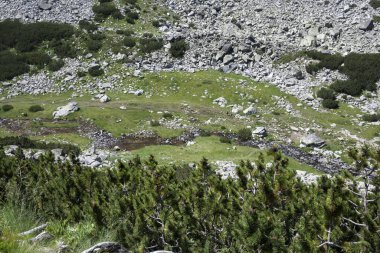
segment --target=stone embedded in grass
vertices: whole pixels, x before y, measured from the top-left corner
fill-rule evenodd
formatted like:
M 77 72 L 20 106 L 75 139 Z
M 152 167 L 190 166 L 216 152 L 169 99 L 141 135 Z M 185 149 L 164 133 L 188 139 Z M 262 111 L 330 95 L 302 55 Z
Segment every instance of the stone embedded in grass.
M 102 94 L 99 99 L 100 102 L 102 103 L 106 103 L 110 101 L 111 100 L 110 97 L 105 94 Z
M 133 94 L 137 96 L 139 96 L 143 95 L 144 91 L 145 90 L 139 89 L 137 90 L 131 90 L 127 93 L 132 94 Z
M 221 107 L 225 107 L 227 105 L 228 101 L 223 97 L 220 97 L 218 98 L 214 100 L 213 99 L 213 104 L 216 104 L 220 106 Z
M 79 107 L 77 106 L 77 102 L 72 101 L 74 102 L 69 102 L 68 104 L 64 106 L 58 107 L 56 111 L 53 112 L 53 115 L 54 119 L 58 119 L 59 118 L 64 117 L 79 110 Z
M 257 137 L 255 136 L 262 137 L 268 136 L 267 135 L 267 129 L 266 131 L 265 127 L 256 127 L 252 132 L 252 137 Z
M 315 134 L 309 134 L 305 136 L 301 139 L 300 147 L 321 147 L 325 145 L 325 141 L 323 140 Z
M 252 105 L 251 105 L 242 112 L 246 115 L 252 115 L 257 113 L 257 108 Z

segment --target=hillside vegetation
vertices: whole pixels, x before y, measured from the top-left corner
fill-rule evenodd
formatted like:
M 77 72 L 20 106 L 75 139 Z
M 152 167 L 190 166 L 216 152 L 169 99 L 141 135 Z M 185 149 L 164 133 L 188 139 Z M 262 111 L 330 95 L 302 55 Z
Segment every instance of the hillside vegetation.
M 306 185 L 287 167 L 288 161 L 279 154 L 271 152 L 272 164 L 266 167 L 261 156 L 255 163 L 242 162 L 237 170 L 238 180 L 222 180 L 204 158 L 194 169 L 184 166 L 160 166 L 153 157 L 143 162 L 137 157 L 127 163 L 119 163 L 115 169 L 99 170 L 80 167 L 75 161 L 55 164 L 52 154 L 35 161 L 26 160 L 19 156 L 8 158 L 0 151 L 0 188 L 1 209 L 0 222 L 3 232 L 0 242 L 0 252 L 10 253 L 18 240 L 24 239 L 16 235 L 23 226 L 16 227 L 15 221 L 5 220 L 10 210 L 17 213 L 24 212 L 36 222 L 50 221 L 46 231 L 54 237 L 43 244 L 53 247 L 55 242 L 62 239 L 70 245 L 71 252 L 77 252 L 107 236 L 133 252 L 147 252 L 164 248 L 176 252 L 245 252 L 260 251 L 283 252 L 379 252 L 379 224 L 378 217 L 380 177 L 375 172 L 372 182 L 374 188 L 369 188 L 368 173 L 362 179 L 366 183 L 360 195 L 352 175 L 344 173 L 333 178 L 322 176 L 316 184 Z M 375 169 L 380 161 L 379 153 L 364 150 L 360 152 L 352 151 L 352 156 L 357 162 L 357 170 L 363 170 L 370 162 Z M 28 244 L 22 244 L 25 252 L 38 252 L 39 245 L 34 244 L 35 249 L 28 248 Z M 68 232 L 75 227 L 77 232 Z

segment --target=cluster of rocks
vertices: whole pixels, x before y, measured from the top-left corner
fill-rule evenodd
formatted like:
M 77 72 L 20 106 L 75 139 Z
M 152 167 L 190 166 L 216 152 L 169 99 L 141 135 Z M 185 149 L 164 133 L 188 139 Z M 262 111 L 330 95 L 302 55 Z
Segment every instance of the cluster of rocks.
M 23 0 L 0 0 L 0 19 L 20 19 L 26 22 L 47 21 L 51 21 L 67 23 L 77 23 L 83 19 L 90 19 L 93 15 L 92 7 L 94 2 L 93 0 L 37 0 L 33 1 Z
M 89 167 L 95 168 L 103 166 L 110 167 L 111 163 L 108 159 L 110 155 L 109 151 L 95 149 L 97 148 L 93 145 L 91 148 L 83 152 L 78 158 L 81 164 L 82 164 Z

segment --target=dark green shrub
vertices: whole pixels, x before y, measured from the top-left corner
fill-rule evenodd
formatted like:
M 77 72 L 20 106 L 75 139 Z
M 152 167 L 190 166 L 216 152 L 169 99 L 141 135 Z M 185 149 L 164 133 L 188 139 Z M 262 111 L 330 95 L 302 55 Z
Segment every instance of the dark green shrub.
M 44 111 L 44 108 L 42 106 L 38 105 L 33 105 L 29 107 L 29 112 L 35 112 Z
M 77 56 L 77 52 L 73 44 L 69 41 L 60 40 L 58 41 L 54 41 L 50 44 L 54 51 L 54 52 L 58 57 L 63 58 L 74 58 Z
M 60 70 L 64 65 L 64 61 L 60 59 L 58 60 L 54 60 L 49 63 L 48 68 L 49 70 L 54 72 Z
M 39 68 L 42 68 L 50 63 L 52 59 L 51 58 L 50 56 L 44 53 L 40 52 L 30 52 L 22 54 L 23 60 L 26 63 L 31 65 L 35 65 Z
M 114 0 L 99 0 L 99 4 L 100 3 L 112 2 Z
M 324 99 L 330 99 L 335 100 L 336 98 L 334 91 L 330 89 L 325 88 L 321 88 L 317 93 L 317 97 Z
M 144 53 L 151 53 L 155 51 L 160 50 L 163 46 L 163 41 L 162 39 L 152 38 L 148 38 L 144 37 L 139 39 L 139 46 L 140 50 Z
M 376 114 L 368 114 L 363 116 L 363 120 L 369 122 L 375 122 L 380 121 L 380 113 Z
M 230 139 L 224 136 L 223 136 L 219 138 L 220 142 L 222 143 L 231 144 L 232 142 Z
M 176 58 L 182 58 L 185 54 L 188 49 L 188 45 L 184 39 L 179 39 L 181 40 L 177 40 L 172 43 L 171 42 L 171 47 L 169 51 L 172 56 Z
M 87 30 L 88 32 L 92 32 L 98 30 L 98 26 L 95 24 L 86 20 L 81 20 L 79 23 L 79 27 L 83 30 Z
M 157 120 L 152 120 L 151 119 L 150 124 L 152 127 L 156 127 L 160 126 L 160 122 Z
M 371 6 L 375 9 L 380 8 L 380 0 L 371 0 L 370 3 Z
M 362 92 L 364 88 L 362 83 L 359 81 L 353 80 L 341 81 L 339 80 L 331 84 L 330 88 L 339 93 L 342 93 L 353 96 L 359 96 Z
M 127 24 L 128 23 L 134 25 L 136 23 L 135 20 L 128 17 L 126 17 Z
M 127 12 L 126 13 L 126 17 L 133 20 L 138 20 L 139 18 L 139 14 L 137 12 L 129 11 Z
M 28 64 L 25 63 L 23 58 L 9 51 L 1 51 L 0 54 L 0 81 L 10 80 L 15 77 L 25 73 L 29 72 L 29 68 Z
M 158 20 L 154 20 L 153 22 L 152 20 L 152 25 L 157 28 L 160 27 L 160 22 Z
M 120 11 L 121 10 L 117 10 L 113 12 L 112 15 L 113 18 L 119 20 L 123 19 L 124 17 Z
M 135 5 L 137 4 L 137 0 L 125 0 L 125 2 L 126 4 Z
M 80 77 L 84 77 L 88 74 L 87 73 L 83 71 L 79 71 L 78 70 L 77 75 L 80 79 Z
M 100 41 L 105 39 L 107 37 L 102 33 L 96 32 L 98 33 L 90 33 L 89 35 L 90 39 Z
M 238 139 L 241 141 L 248 141 L 252 139 L 252 133 L 251 129 L 245 128 L 244 129 L 240 129 L 237 134 L 238 135 Z
M 325 68 L 333 70 L 338 70 L 349 77 L 349 80 L 345 81 L 337 81 L 331 85 L 331 89 L 332 89 L 339 93 L 343 93 L 354 96 L 358 96 L 365 90 L 372 91 L 376 91 L 377 88 L 376 83 L 380 78 L 380 54 L 364 54 L 352 53 L 344 57 L 338 54 L 334 55 L 326 54 L 314 51 L 306 52 L 307 56 L 320 61 L 319 63 L 310 64 L 306 67 L 307 73 L 313 74 L 319 71 L 320 69 Z
M 136 45 L 136 40 L 134 38 L 130 37 L 125 37 L 123 40 L 123 45 L 127 47 L 132 48 Z
M 163 118 L 168 119 L 172 119 L 174 117 L 173 114 L 169 113 L 170 112 L 165 112 L 164 114 L 163 112 L 163 116 L 162 114 Z
M 104 72 L 101 68 L 100 66 L 94 66 L 90 68 L 89 68 L 88 72 L 92 77 L 96 77 L 100 76 L 104 74 Z
M 88 50 L 92 52 L 97 52 L 101 49 L 102 45 L 102 42 L 98 40 L 95 40 L 91 39 L 86 42 L 86 43 Z
M 322 105 L 324 108 L 331 109 L 335 109 L 339 108 L 339 104 L 338 101 L 330 99 L 326 99 L 322 101 Z
M 315 60 L 319 60 L 320 62 L 318 63 L 314 63 L 310 64 L 306 67 L 306 71 L 310 74 L 313 74 L 317 72 L 323 68 L 325 68 L 333 70 L 337 70 L 344 62 L 344 56 L 343 58 L 340 54 L 330 55 L 332 54 L 327 54 L 316 51 L 308 51 L 310 52 L 306 52 L 306 55 L 311 58 Z
M 124 35 L 128 37 L 129 37 L 134 34 L 134 31 L 129 29 L 125 30 L 117 30 L 116 33 L 120 35 Z
M 6 104 L 2 106 L 2 110 L 5 112 L 12 110 L 14 107 L 12 105 Z
M 46 22 L 41 22 L 26 24 L 24 24 L 17 20 L 5 20 L 0 23 L 0 46 L 8 48 L 15 48 L 22 52 L 31 51 L 40 45 L 44 41 L 48 41 L 66 39 L 70 37 L 74 34 L 74 30 L 72 26 L 67 24 L 62 24 Z
M 202 129 L 201 129 L 199 133 L 200 136 L 203 137 L 207 137 L 211 136 L 212 133 L 208 130 Z
M 109 2 L 103 2 L 105 3 L 101 3 L 98 5 L 94 5 L 93 8 L 92 8 L 97 17 L 101 19 L 104 19 L 110 16 L 114 13 L 118 11 L 119 11 L 114 4 L 115 3 Z
M 306 72 L 312 75 L 316 74 L 319 70 L 319 68 L 318 64 L 310 64 L 306 66 Z

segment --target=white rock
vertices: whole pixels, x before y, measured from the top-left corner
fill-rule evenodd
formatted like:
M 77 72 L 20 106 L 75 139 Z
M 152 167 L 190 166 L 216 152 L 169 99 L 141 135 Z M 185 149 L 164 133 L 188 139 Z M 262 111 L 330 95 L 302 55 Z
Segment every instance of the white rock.
M 53 116 L 56 120 L 57 119 L 61 117 L 64 117 L 79 110 L 79 107 L 77 106 L 77 102 L 69 102 L 68 104 L 64 106 L 58 107 L 56 111 L 53 112 Z

